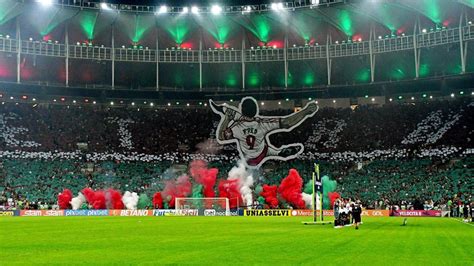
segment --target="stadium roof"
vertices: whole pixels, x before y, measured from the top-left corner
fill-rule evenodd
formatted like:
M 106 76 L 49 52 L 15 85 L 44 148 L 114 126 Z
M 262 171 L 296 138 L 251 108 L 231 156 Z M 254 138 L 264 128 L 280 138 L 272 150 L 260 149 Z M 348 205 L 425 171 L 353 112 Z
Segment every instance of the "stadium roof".
M 20 38 L 24 40 L 57 42 L 64 45 L 67 36 L 68 44 L 91 44 L 106 49 L 113 46 L 126 48 L 139 47 L 161 50 L 176 48 L 196 50 L 221 49 L 248 50 L 265 46 L 277 49 L 278 59 L 263 61 L 266 65 L 246 65 L 246 77 L 241 77 L 239 61 L 219 66 L 204 66 L 202 81 L 205 87 L 220 87 L 241 88 L 244 79 L 248 88 L 271 87 L 311 87 L 327 84 L 325 49 L 313 50 L 323 55 L 289 63 L 287 76 L 283 74 L 283 47 L 288 48 L 332 44 L 331 49 L 340 49 L 336 44 L 363 42 L 360 47 L 368 51 L 368 40 L 394 38 L 427 32 L 455 33 L 460 25 L 464 26 L 474 19 L 474 0 L 333 0 L 334 4 L 326 5 L 324 1 L 303 1 L 285 2 L 283 8 L 261 5 L 247 13 L 240 5 L 235 8 L 222 6 L 222 13 L 211 14 L 212 7 L 206 4 L 198 7 L 197 13 L 192 13 L 191 6 L 177 5 L 175 10 L 168 9 L 164 12 L 159 12 L 161 6 L 143 6 L 117 5 L 86 2 L 79 6 L 76 0 L 49 0 L 52 5 L 42 5 L 46 0 L 2 0 L 0 4 L 0 35 L 16 37 L 17 28 L 21 30 Z M 405 80 L 415 78 L 450 75 L 474 71 L 473 64 L 467 64 L 466 71 L 461 71 L 459 40 L 451 34 L 452 40 L 436 44 L 438 48 L 422 50 L 419 72 L 416 76 L 412 48 L 402 48 L 396 53 L 386 53 L 376 58 L 376 71 L 371 71 L 367 52 L 360 53 L 349 60 L 332 59 L 332 85 L 342 85 L 371 82 L 371 73 L 376 81 Z M 159 69 L 161 74 L 160 86 L 184 88 L 199 87 L 198 67 L 192 64 L 195 60 Z M 137 81 L 141 87 L 155 87 L 154 67 L 123 67 L 116 65 L 117 79 L 138 77 L 136 81 L 124 81 L 127 86 Z M 70 72 L 70 79 L 81 78 L 87 83 L 110 83 L 110 78 L 107 73 L 93 70 L 90 74 L 83 74 L 92 67 L 82 67 L 78 60 L 73 63 L 82 71 Z M 22 72 L 22 80 L 33 79 L 34 71 L 45 71 L 33 68 Z M 473 46 L 469 45 L 467 49 L 467 62 L 471 62 Z M 37 59 L 26 58 L 25 69 L 30 64 L 37 65 Z M 102 81 L 93 80 L 94 72 L 101 73 Z M 57 63 L 48 63 L 48 68 L 56 67 Z M 182 12 L 184 7 L 190 8 L 186 14 Z M 58 70 L 60 78 L 65 73 Z M 247 50 L 245 56 L 252 56 Z

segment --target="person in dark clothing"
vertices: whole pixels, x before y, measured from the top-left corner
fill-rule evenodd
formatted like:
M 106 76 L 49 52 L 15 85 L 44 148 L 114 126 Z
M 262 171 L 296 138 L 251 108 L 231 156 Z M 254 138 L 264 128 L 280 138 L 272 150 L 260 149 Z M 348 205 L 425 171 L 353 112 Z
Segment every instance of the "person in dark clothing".
M 469 205 L 469 203 L 465 203 L 463 209 L 463 214 L 465 223 L 466 222 L 468 222 L 469 214 L 470 210 Z
M 354 221 L 353 222 L 355 225 L 356 230 L 358 230 L 359 226 L 361 222 L 361 213 L 362 211 L 361 206 L 359 200 L 352 208 L 352 216 Z

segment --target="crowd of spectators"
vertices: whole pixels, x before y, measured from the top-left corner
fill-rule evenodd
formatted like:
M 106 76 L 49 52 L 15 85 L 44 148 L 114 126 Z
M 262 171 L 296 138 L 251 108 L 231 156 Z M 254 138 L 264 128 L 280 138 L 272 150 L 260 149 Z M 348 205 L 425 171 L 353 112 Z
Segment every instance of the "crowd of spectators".
M 175 177 L 174 171 L 186 172 L 187 163 L 195 159 L 204 159 L 220 170 L 219 178 L 225 178 L 237 159 L 235 149 L 218 146 L 213 135 L 219 117 L 204 107 L 160 108 L 110 108 L 87 106 L 33 106 L 26 104 L 13 105 L 5 104 L 0 106 L 0 205 L 5 205 L 9 198 L 17 202 L 32 204 L 38 207 L 38 202 L 52 206 L 58 193 L 65 187 L 76 193 L 87 186 L 96 189 L 114 188 L 123 191 L 127 190 L 151 195 L 163 188 L 165 181 Z M 268 162 L 255 173 L 255 186 L 265 184 L 279 184 L 291 168 L 297 169 L 306 182 L 311 178 L 312 162 L 319 161 L 323 172 L 338 182 L 338 190 L 343 196 L 361 199 L 364 206 L 383 208 L 392 205 L 407 207 L 417 201 L 427 202 L 427 206 L 441 206 L 454 199 L 470 201 L 474 190 L 473 163 L 474 104 L 467 99 L 454 101 L 418 103 L 408 105 L 390 104 L 382 107 L 362 106 L 355 109 L 323 109 L 292 132 L 275 134 L 270 140 L 277 145 L 291 143 L 297 140 L 305 144 L 305 153 L 298 159 L 282 163 Z M 281 110 L 262 114 L 287 114 L 291 111 Z

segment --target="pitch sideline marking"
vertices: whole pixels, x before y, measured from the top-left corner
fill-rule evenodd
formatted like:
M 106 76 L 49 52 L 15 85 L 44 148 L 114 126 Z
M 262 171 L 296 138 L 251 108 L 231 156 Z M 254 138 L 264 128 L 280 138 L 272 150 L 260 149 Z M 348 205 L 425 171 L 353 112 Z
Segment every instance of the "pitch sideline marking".
M 454 220 L 467 225 L 474 226 L 474 224 L 466 223 L 461 220 L 457 219 L 453 217 L 451 217 L 451 220 Z

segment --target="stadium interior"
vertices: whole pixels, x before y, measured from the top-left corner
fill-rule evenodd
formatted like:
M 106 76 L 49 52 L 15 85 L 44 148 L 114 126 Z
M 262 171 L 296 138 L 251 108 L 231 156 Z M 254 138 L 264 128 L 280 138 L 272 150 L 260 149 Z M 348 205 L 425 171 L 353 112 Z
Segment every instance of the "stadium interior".
M 204 1 L 170 0 L 0 0 L 0 265 L 21 264 L 245 264 L 380 265 L 388 262 L 403 265 L 474 265 L 472 254 L 474 207 L 474 0 L 295 0 L 291 1 L 257 0 Z M 177 217 L 173 216 L 240 216 L 236 217 Z

